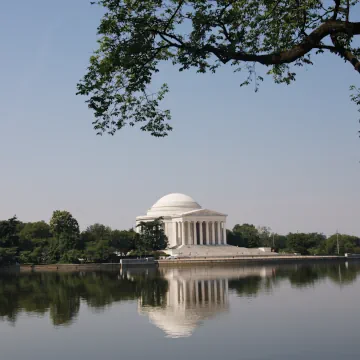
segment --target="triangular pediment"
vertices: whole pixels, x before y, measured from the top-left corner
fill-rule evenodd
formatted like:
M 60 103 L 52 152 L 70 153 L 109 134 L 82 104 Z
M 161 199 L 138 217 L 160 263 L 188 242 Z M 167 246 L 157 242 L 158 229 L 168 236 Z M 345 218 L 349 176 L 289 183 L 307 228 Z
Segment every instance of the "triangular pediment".
M 197 209 L 199 210 L 194 210 L 181 214 L 181 216 L 187 216 L 185 217 L 196 216 L 227 216 L 227 215 L 222 213 L 216 212 L 212 210 L 206 209 Z

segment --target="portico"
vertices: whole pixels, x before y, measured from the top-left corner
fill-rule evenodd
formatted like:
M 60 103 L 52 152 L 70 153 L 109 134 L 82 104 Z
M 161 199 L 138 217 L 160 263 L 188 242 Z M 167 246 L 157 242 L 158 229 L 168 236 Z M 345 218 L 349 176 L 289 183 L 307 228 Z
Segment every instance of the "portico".
M 197 210 L 188 217 L 187 214 L 183 214 L 180 218 L 176 218 L 172 221 L 174 230 L 175 244 L 173 244 L 179 246 L 182 245 L 226 245 L 226 221 L 225 223 L 226 216 L 206 210 Z

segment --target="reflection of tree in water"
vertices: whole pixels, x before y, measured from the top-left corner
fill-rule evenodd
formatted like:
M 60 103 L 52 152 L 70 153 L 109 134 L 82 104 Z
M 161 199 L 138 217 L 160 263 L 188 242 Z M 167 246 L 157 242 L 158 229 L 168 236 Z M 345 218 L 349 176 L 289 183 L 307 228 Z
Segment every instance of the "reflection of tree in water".
M 355 281 L 360 270 L 360 264 L 355 262 L 353 263 L 340 263 L 316 264 L 296 265 L 289 268 L 278 268 L 276 275 L 277 278 L 288 278 L 292 286 L 301 288 L 304 287 L 314 286 L 321 281 L 329 279 L 335 283 L 341 285 L 350 284 Z
M 358 272 L 356 268 L 357 268 L 356 264 L 352 263 L 346 264 L 342 263 L 342 264 L 333 265 L 327 269 L 327 275 L 334 283 L 342 285 L 347 285 L 352 284 L 356 280 Z
M 304 287 L 314 286 L 317 282 L 323 278 L 323 277 L 321 273 L 317 271 L 316 267 L 312 266 L 299 266 L 296 271 L 294 271 L 290 272 L 289 276 L 289 280 L 292 286 L 297 287 L 299 288 Z
M 118 272 L 53 273 L 0 274 L 0 317 L 15 324 L 18 313 L 25 312 L 42 315 L 49 313 L 54 325 L 68 325 L 75 319 L 79 311 L 81 301 L 85 301 L 90 308 L 97 310 L 102 310 L 114 303 L 119 302 L 140 299 L 142 307 L 159 307 L 163 308 L 167 306 L 168 281 L 164 276 L 166 272 L 160 273 L 157 269 L 122 275 Z M 360 263 L 354 262 L 347 263 L 282 265 L 259 268 L 259 275 L 250 275 L 241 277 L 231 275 L 227 277 L 229 289 L 234 291 L 239 296 L 256 296 L 261 292 L 267 292 L 285 281 L 289 281 L 293 287 L 313 286 L 327 279 L 342 287 L 355 281 L 360 270 Z M 261 274 L 261 269 L 266 269 L 266 273 Z
M 139 297 L 141 300 L 142 306 L 157 307 L 162 307 L 166 306 L 166 295 L 168 288 L 168 281 L 163 278 L 154 278 L 149 280 L 141 281 L 138 285 L 139 293 Z
M 85 300 L 88 306 L 98 310 L 117 302 L 137 299 L 141 297 L 146 305 L 153 306 L 160 306 L 164 300 L 167 287 L 167 281 L 152 274 L 140 274 L 130 279 L 121 276 L 116 272 L 98 273 L 37 273 L 12 275 L 3 273 L 0 277 L 0 316 L 12 322 L 16 321 L 17 313 L 22 312 L 45 314 L 48 310 L 54 325 L 69 325 L 78 313 L 81 300 Z
M 256 296 L 260 293 L 269 292 L 275 287 L 279 286 L 284 280 L 289 281 L 292 286 L 296 288 L 301 288 L 314 286 L 320 282 L 328 279 L 340 286 L 349 285 L 355 281 L 360 271 L 360 263 L 356 262 L 342 263 L 340 263 L 315 264 L 277 265 L 272 267 L 272 271 L 268 271 L 267 276 L 251 276 L 229 279 L 229 289 L 234 291 L 239 296 Z
M 230 290 L 234 290 L 238 296 L 252 296 L 257 295 L 261 288 L 262 282 L 262 277 L 260 276 L 247 276 L 249 277 L 234 279 L 230 279 L 229 282 L 229 288 Z

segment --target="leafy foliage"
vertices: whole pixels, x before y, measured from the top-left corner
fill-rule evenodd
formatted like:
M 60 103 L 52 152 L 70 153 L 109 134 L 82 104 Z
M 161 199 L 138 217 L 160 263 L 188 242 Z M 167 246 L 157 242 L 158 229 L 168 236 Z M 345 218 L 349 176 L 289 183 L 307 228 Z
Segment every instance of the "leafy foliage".
M 346 253 L 354 253 L 358 252 L 360 243 L 360 239 L 357 237 L 344 234 L 334 234 L 327 239 L 322 249 L 322 251 L 328 254 L 337 255 L 339 250 L 339 255 L 343 255 Z M 339 242 L 339 248 L 338 248 L 337 244 Z
M 337 239 L 339 239 L 339 254 L 343 255 L 346 253 L 360 253 L 360 237 L 342 234 L 337 235 L 335 234 L 328 237 L 320 233 L 290 233 L 286 235 L 282 235 L 274 233 L 270 233 L 270 228 L 266 227 L 256 227 L 251 224 L 244 224 L 242 225 L 236 224 L 232 231 L 227 229 L 227 243 L 231 245 L 243 247 L 272 247 L 276 252 L 297 253 L 304 255 L 337 255 Z
M 161 217 L 152 221 L 145 222 L 141 222 L 136 226 L 140 228 L 140 235 L 137 239 L 136 244 L 136 248 L 141 251 L 145 253 L 152 250 L 157 251 L 166 249 L 168 245 L 168 241 L 164 231 L 162 219 Z
M 113 230 L 111 234 L 111 240 L 110 242 L 112 247 L 124 255 L 125 255 L 131 250 L 135 249 L 135 240 L 137 235 L 133 229 L 129 229 L 131 230 Z
M 0 265 L 6 265 L 11 264 L 16 262 L 18 258 L 19 237 L 17 232 L 18 228 L 19 222 L 15 216 L 6 221 L 0 221 Z
M 288 248 L 295 252 L 303 255 L 307 255 L 310 253 L 309 250 L 310 249 L 319 247 L 321 244 L 325 242 L 326 238 L 323 234 L 312 233 L 308 234 L 302 233 L 291 233 L 287 235 Z
M 19 262 L 25 264 L 79 263 L 80 262 L 95 263 L 118 262 L 120 256 L 132 255 L 137 256 L 150 255 L 156 258 L 167 255 L 161 251 L 167 248 L 169 242 L 164 232 L 163 219 L 159 218 L 148 222 L 141 222 L 138 226 L 140 231 L 135 233 L 134 229 L 124 230 L 114 230 L 107 226 L 97 223 L 90 226 L 80 233 L 77 220 L 67 211 L 55 211 L 49 225 L 43 221 L 28 223 L 22 223 L 15 216 L 8 220 L 0 221 L 0 266 L 9 265 Z M 232 230 L 227 230 L 227 244 L 243 247 L 272 247 L 276 251 L 290 253 L 300 253 L 304 255 L 338 255 L 337 241 L 339 241 L 339 254 L 350 253 L 360 253 L 360 237 L 343 234 L 333 235 L 327 238 L 325 235 L 317 233 L 291 233 L 284 235 L 272 233 L 269 227 L 256 227 L 252 224 L 236 224 Z
M 233 231 L 234 235 L 239 239 L 238 241 L 244 245 L 241 245 L 247 247 L 252 248 L 259 247 L 260 245 L 260 235 L 258 231 L 255 227 L 255 226 L 250 224 L 246 224 L 240 225 L 238 224 L 234 226 Z
M 99 47 L 90 59 L 88 71 L 78 86 L 78 94 L 88 96 L 87 104 L 95 115 L 94 128 L 101 134 L 105 132 L 112 134 L 126 125 L 141 124 L 141 129 L 155 136 L 166 136 L 171 129 L 169 111 L 161 109 L 160 104 L 169 88 L 164 84 L 158 89 L 153 89 L 152 81 L 162 62 L 170 62 L 182 71 L 194 68 L 200 73 L 215 72 L 221 65 L 231 65 L 235 71 L 244 70 L 247 74 L 240 85 L 247 85 L 254 81 L 256 90 L 264 75 L 259 70 L 273 77 L 275 83 L 291 84 L 296 78 L 296 68 L 312 64 L 312 57 L 325 52 L 342 58 L 359 72 L 360 64 L 357 58 L 360 51 L 353 42 L 360 33 L 360 22 L 350 22 L 350 15 L 354 16 L 353 9 L 359 0 L 331 0 L 326 2 L 319 0 L 167 0 L 99 0 L 92 2 L 106 8 L 98 29 Z M 353 100 L 357 102 L 358 97 L 355 93 Z M 257 64 L 266 66 L 257 69 Z
M 53 212 L 52 217 L 50 221 L 50 228 L 54 238 L 50 245 L 50 250 L 52 259 L 56 262 L 67 262 L 69 258 L 65 255 L 68 251 L 73 250 L 78 246 L 80 237 L 80 233 L 79 226 L 77 220 L 67 211 L 63 211 L 57 210 Z

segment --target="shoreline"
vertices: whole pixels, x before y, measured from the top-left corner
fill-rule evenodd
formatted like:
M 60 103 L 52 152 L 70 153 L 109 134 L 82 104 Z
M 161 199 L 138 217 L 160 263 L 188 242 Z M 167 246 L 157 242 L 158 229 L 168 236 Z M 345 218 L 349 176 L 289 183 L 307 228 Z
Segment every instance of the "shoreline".
M 188 266 L 209 265 L 219 265 L 217 266 L 244 264 L 255 264 L 259 265 L 264 264 L 278 264 L 301 263 L 324 262 L 336 262 L 355 261 L 360 259 L 353 259 L 342 256 L 295 256 L 247 256 L 227 258 L 194 258 L 163 260 L 155 260 L 155 262 L 151 264 L 140 264 L 122 265 L 119 263 L 102 263 L 80 264 L 61 264 L 39 265 L 17 265 L 5 268 L 0 268 L 0 272 L 14 271 L 17 272 L 68 272 L 91 271 L 118 271 L 122 268 L 152 268 Z
M 164 267 L 176 265 L 177 266 L 182 266 L 208 264 L 217 264 L 221 265 L 232 264 L 266 264 L 270 263 L 274 264 L 279 264 L 315 262 L 320 262 L 348 261 L 349 258 L 342 256 L 295 256 L 293 255 L 289 256 L 285 255 L 283 256 L 279 255 L 275 256 L 267 255 L 269 256 L 259 256 L 243 256 L 227 258 L 197 258 L 193 258 L 166 260 L 157 260 L 159 267 L 164 266 Z

